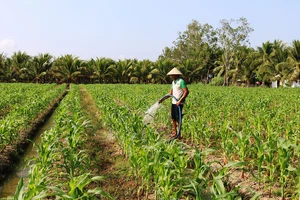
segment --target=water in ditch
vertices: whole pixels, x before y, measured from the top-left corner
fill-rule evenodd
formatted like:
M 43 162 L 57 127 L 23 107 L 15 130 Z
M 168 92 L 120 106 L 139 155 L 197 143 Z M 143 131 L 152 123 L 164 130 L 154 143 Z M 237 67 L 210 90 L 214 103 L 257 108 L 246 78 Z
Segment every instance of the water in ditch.
M 13 196 L 15 192 L 19 182 L 20 178 L 24 178 L 25 181 L 28 176 L 29 167 L 25 168 L 25 167 L 29 159 L 33 158 L 38 156 L 37 149 L 32 143 L 30 143 L 25 151 L 24 155 L 23 156 L 20 160 L 16 167 L 15 171 L 9 175 L 7 179 L 0 185 L 0 198 L 5 198 L 11 196 Z M 40 144 L 41 142 L 41 134 L 46 131 L 51 129 L 54 125 L 54 117 L 56 112 L 54 112 L 37 131 L 33 140 L 36 144 Z

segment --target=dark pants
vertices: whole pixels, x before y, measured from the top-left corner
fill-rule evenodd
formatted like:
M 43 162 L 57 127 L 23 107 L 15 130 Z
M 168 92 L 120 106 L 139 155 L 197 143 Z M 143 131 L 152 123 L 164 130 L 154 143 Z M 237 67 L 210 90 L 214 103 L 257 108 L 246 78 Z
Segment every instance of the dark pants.
M 177 105 L 176 104 L 172 104 L 171 111 L 171 118 L 176 121 L 179 122 L 180 118 L 179 117 L 179 109 Z M 181 118 L 182 116 L 183 105 L 181 105 L 183 104 L 179 105 L 181 114 Z

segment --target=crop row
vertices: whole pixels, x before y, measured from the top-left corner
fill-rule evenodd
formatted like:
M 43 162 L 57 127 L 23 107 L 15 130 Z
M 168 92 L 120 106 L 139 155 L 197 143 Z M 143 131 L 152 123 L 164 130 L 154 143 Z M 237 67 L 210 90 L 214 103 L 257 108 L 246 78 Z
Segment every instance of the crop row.
M 22 177 L 20 181 L 14 197 L 16 199 L 28 200 L 35 199 L 46 199 L 50 198 L 59 199 L 95 199 L 96 197 L 105 196 L 109 198 L 111 197 L 100 188 L 86 188 L 90 183 L 96 181 L 103 180 L 103 176 L 92 176 L 91 172 L 88 170 L 90 161 L 84 148 L 83 147 L 87 137 L 86 133 L 86 129 L 89 125 L 89 121 L 85 119 L 80 102 L 79 95 L 79 87 L 74 84 L 68 94 L 59 105 L 55 118 L 55 125 L 50 130 L 43 133 L 40 145 L 37 145 L 38 153 L 38 157 L 34 158 L 28 162 L 28 166 L 30 167 L 28 180 L 24 181 Z
M 39 115 L 45 111 L 50 104 L 62 94 L 65 89 L 64 85 L 59 86 L 51 85 L 39 85 L 37 86 L 33 84 L 1 84 L 3 89 L 0 91 L 1 95 L 1 101 L 2 110 L 9 109 L 0 117 L 0 153 L 8 144 L 17 144 L 20 139 L 20 133 L 26 131 L 30 127 L 32 122 L 37 119 Z

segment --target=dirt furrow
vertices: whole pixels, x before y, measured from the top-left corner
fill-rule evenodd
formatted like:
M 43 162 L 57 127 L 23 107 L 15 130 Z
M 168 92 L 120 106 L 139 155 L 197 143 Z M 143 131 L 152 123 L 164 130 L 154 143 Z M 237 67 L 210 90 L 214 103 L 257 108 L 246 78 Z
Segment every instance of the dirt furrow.
M 86 115 L 90 121 L 91 128 L 89 128 L 88 133 L 88 141 L 86 145 L 86 149 L 88 149 L 89 154 L 92 161 L 91 165 L 91 169 L 95 175 L 105 176 L 105 181 L 98 183 L 93 183 L 111 195 L 116 199 L 142 199 L 142 197 L 137 195 L 137 188 L 136 181 L 133 176 L 130 175 L 130 163 L 125 157 L 112 132 L 105 128 L 102 122 L 101 118 L 101 114 L 99 110 L 95 104 L 92 97 L 84 87 L 80 87 L 80 96 L 83 108 L 84 108 Z

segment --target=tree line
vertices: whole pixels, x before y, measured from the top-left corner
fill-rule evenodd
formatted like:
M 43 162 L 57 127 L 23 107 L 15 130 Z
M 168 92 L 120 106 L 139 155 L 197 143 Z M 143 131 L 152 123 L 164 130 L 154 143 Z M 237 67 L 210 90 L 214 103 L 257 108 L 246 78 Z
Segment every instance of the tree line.
M 253 85 L 258 81 L 264 85 L 269 85 L 273 81 L 288 82 L 299 81 L 300 77 L 300 40 L 294 40 L 289 46 L 281 40 L 267 41 L 257 48 L 250 47 L 249 37 L 253 30 L 248 23 L 246 18 L 241 17 L 240 19 L 220 20 L 220 27 L 216 28 L 208 24 L 201 24 L 195 20 L 188 24 L 186 31 L 178 33 L 178 38 L 173 42 L 173 46 L 164 48 L 161 54 L 156 61 L 131 59 L 120 60 L 116 61 L 112 59 L 103 57 L 92 58 L 89 60 L 83 60 L 76 56 L 69 54 L 60 56 L 56 58 L 47 53 L 34 56 L 30 56 L 25 52 L 15 52 L 11 57 L 7 57 L 4 53 L 0 53 L 0 82 L 69 83 L 81 83 L 85 84 L 96 83 L 169 83 L 170 81 L 166 75 L 173 67 L 177 67 L 184 74 L 185 78 L 188 83 L 196 83 L 200 82 L 218 85 L 233 85 L 242 83 L 248 86 Z

